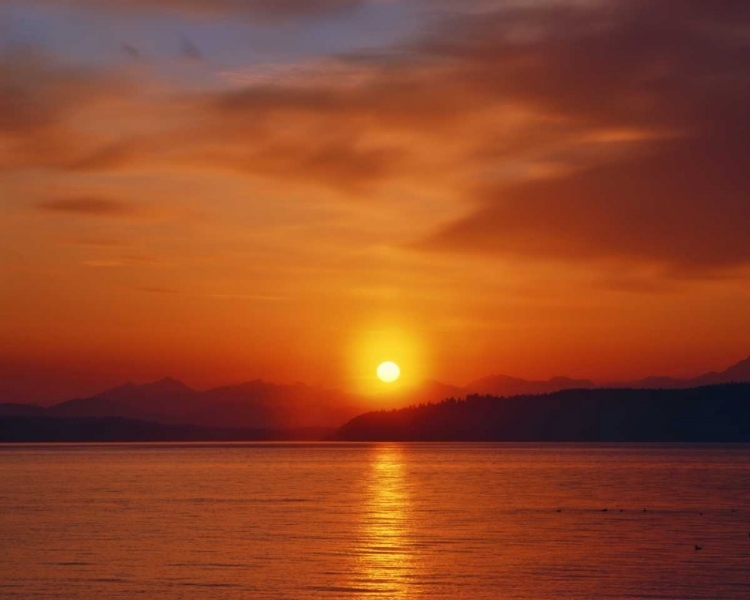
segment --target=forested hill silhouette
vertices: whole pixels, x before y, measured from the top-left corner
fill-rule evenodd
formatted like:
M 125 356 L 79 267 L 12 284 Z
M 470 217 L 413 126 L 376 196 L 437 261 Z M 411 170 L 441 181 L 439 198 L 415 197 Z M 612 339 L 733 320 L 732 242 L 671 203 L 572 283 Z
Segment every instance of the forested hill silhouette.
M 750 384 L 742 383 L 673 390 L 659 389 L 588 389 L 568 390 L 537 396 L 500 397 L 471 395 L 464 400 L 449 399 L 437 404 L 421 405 L 399 410 L 372 412 L 354 418 L 337 431 L 336 439 L 355 441 L 421 441 L 610 442 L 750 442 Z

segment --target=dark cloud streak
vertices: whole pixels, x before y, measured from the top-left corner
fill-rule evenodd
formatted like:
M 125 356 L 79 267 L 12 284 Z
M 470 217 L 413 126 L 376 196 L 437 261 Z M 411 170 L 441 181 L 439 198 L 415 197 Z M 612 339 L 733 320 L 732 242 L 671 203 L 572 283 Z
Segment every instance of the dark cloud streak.
M 622 259 L 662 264 L 674 272 L 703 271 L 750 262 L 750 175 L 746 167 L 750 158 L 750 116 L 745 108 L 750 86 L 750 10 L 746 2 L 643 2 L 633 0 L 581 8 L 550 8 L 468 17 L 451 33 L 446 28 L 415 46 L 424 55 L 460 64 L 458 78 L 491 96 L 524 103 L 558 119 L 584 127 L 674 132 L 637 142 L 635 154 L 611 155 L 582 164 L 565 176 L 508 186 L 501 182 L 480 187 L 473 197 L 480 206 L 475 213 L 448 225 L 418 247 L 439 250 L 563 260 Z M 531 33 L 519 40 L 510 35 L 515 28 Z
M 199 47 L 188 37 L 183 34 L 180 37 L 180 56 L 185 59 L 193 61 L 199 61 L 203 59 L 203 55 Z
M 41 211 L 53 214 L 62 214 L 77 215 L 89 217 L 107 217 L 130 216 L 137 212 L 132 205 L 121 201 L 112 199 L 92 196 L 80 196 L 43 201 L 37 204 L 36 208 Z
M 183 13 L 200 16 L 243 15 L 274 22 L 331 15 L 356 8 L 365 4 L 368 0 L 62 0 L 68 4 L 109 11 L 118 10 Z M 34 0 L 39 4 L 60 4 L 61 2 L 50 0 Z
M 37 65 L 32 73 L 22 69 L 0 71 L 0 131 L 23 143 L 15 155 L 20 163 L 86 171 L 126 170 L 144 165 L 191 169 L 221 169 L 267 177 L 281 184 L 324 185 L 352 199 L 370 195 L 381 184 L 397 178 L 426 189 L 444 183 L 445 193 L 466 206 L 468 214 L 415 245 L 423 250 L 575 261 L 618 260 L 660 265 L 671 272 L 706 272 L 750 262 L 750 175 L 750 114 L 745 107 L 750 91 L 750 10 L 746 1 L 616 0 L 610 2 L 518 5 L 478 14 L 453 14 L 411 42 L 368 55 L 338 57 L 287 79 L 167 99 L 153 110 L 185 115 L 184 121 L 163 131 L 146 131 L 86 145 L 64 128 L 69 115 L 91 103 L 91 76 Z M 434 157 L 453 150 L 449 164 Z M 280 3 L 275 10 L 292 10 L 292 3 Z

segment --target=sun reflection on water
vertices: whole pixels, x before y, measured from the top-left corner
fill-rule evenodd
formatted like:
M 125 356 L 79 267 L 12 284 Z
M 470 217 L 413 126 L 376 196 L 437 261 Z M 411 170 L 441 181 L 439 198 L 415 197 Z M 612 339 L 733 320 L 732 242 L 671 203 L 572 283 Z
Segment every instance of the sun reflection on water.
M 368 593 L 394 598 L 416 598 L 416 591 L 409 583 L 413 580 L 415 565 L 414 548 L 410 541 L 409 526 L 412 500 L 404 462 L 404 449 L 396 445 L 383 445 L 374 447 L 366 499 L 363 508 L 361 532 L 357 549 L 356 582 L 357 587 L 366 589 Z

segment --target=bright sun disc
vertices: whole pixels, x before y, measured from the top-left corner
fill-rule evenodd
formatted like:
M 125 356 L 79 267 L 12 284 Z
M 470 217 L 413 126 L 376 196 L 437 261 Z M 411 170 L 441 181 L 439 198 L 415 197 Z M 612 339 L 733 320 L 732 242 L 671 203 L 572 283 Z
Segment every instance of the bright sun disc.
M 400 375 L 400 369 L 398 365 L 392 361 L 388 361 L 380 364 L 377 369 L 377 375 L 380 380 L 386 383 L 390 383 L 396 381 Z

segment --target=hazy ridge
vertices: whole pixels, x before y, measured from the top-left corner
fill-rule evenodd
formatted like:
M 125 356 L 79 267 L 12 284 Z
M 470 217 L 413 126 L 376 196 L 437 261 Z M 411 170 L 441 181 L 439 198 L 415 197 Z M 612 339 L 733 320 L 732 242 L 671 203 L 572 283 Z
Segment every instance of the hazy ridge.
M 555 401 L 571 396 L 602 402 L 625 395 L 634 402 L 680 396 L 657 394 L 658 390 L 687 390 L 736 382 L 750 382 L 750 361 L 750 357 L 721 372 L 710 372 L 691 379 L 655 377 L 603 386 L 590 380 L 556 377 L 542 381 L 531 381 L 503 375 L 488 376 L 461 387 L 430 380 L 417 387 L 374 398 L 299 383 L 290 385 L 270 383 L 258 380 L 201 391 L 172 378 L 139 385 L 128 383 L 85 398 L 77 398 L 48 407 L 0 402 L 1 440 L 8 441 L 68 439 L 72 440 L 123 439 L 289 439 L 303 431 L 329 432 L 345 424 L 339 435 L 361 437 L 382 436 L 386 439 L 402 437 L 453 439 L 457 434 L 448 430 L 428 433 L 418 428 L 408 435 L 393 423 L 383 429 L 373 428 L 375 421 L 387 418 L 378 415 L 397 413 L 370 413 L 374 405 L 395 409 L 420 406 L 398 414 L 421 415 L 427 419 L 446 412 L 448 403 L 428 410 L 422 407 L 449 399 L 471 398 L 464 411 L 480 410 L 479 404 L 503 404 L 504 410 L 511 406 L 527 406 L 530 412 L 544 412 L 550 418 L 561 417 L 545 396 L 551 394 Z M 573 434 L 572 430 L 562 435 L 564 439 L 586 438 L 589 434 Z M 585 405 L 575 408 L 579 420 L 583 418 Z M 367 430 L 353 428 L 352 423 L 363 425 L 368 418 Z M 521 411 L 515 419 L 530 419 Z M 538 427 L 537 439 L 546 439 Z M 724 393 L 717 388 L 707 395 Z M 506 432 L 499 436 L 504 439 L 512 434 Z M 486 398 L 478 404 L 479 395 Z M 309 432 L 300 439 L 309 439 Z

